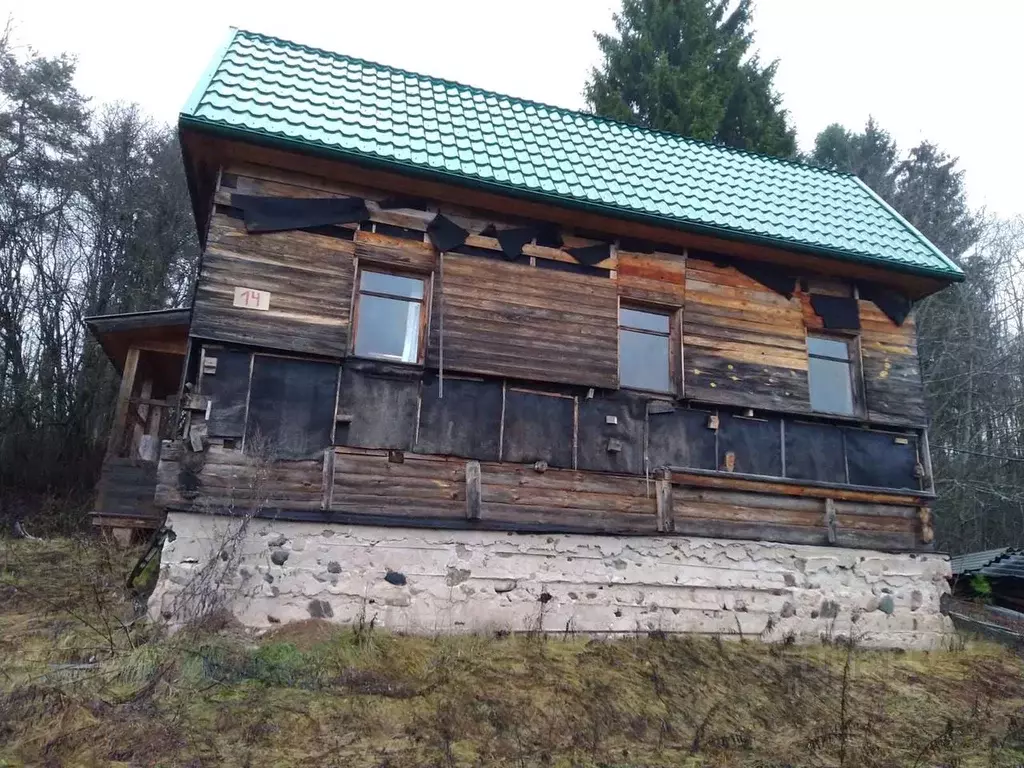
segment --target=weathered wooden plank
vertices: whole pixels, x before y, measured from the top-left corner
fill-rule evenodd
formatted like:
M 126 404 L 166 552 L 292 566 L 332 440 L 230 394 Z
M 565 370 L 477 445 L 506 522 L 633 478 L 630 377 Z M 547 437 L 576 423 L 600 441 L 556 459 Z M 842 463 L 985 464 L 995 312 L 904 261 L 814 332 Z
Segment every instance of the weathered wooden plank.
M 656 503 L 657 525 L 658 531 L 662 533 L 670 533 L 674 531 L 674 510 L 673 489 L 670 471 L 663 469 L 656 481 Z
M 291 232 L 248 235 L 237 221 L 218 214 L 213 217 L 193 312 L 192 333 L 197 337 L 252 344 L 289 351 L 342 356 L 347 350 L 354 247 L 350 242 L 304 232 Z M 236 286 L 271 292 L 270 309 L 266 311 L 233 307 L 233 297 Z
M 476 461 L 470 461 L 466 463 L 465 477 L 466 475 L 466 517 L 470 520 L 476 520 L 480 519 L 481 513 L 481 470 L 480 463 Z
M 444 341 L 444 362 L 446 370 L 509 376 L 517 378 L 610 387 L 617 384 L 617 299 L 615 282 L 607 278 L 561 273 L 553 280 L 550 273 L 530 266 L 447 253 L 444 258 L 444 293 L 435 297 L 436 310 L 430 334 L 428 365 L 439 364 L 440 318 L 443 313 Z

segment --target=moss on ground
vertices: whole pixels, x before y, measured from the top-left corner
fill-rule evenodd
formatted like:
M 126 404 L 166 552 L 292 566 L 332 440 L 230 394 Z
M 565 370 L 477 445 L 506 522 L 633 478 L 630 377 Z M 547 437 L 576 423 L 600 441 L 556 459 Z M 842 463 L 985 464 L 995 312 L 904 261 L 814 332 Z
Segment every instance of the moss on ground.
M 138 603 L 120 588 L 134 556 L 92 541 L 0 542 L 0 765 L 235 766 L 463 766 L 1012 766 L 1024 763 L 1024 679 L 1021 659 L 999 647 L 969 642 L 935 653 L 876 652 L 830 646 L 800 647 L 694 638 L 641 637 L 612 641 L 570 637 L 400 637 L 367 626 L 342 628 L 315 620 L 287 626 L 258 637 L 233 627 L 162 637 L 136 616 Z

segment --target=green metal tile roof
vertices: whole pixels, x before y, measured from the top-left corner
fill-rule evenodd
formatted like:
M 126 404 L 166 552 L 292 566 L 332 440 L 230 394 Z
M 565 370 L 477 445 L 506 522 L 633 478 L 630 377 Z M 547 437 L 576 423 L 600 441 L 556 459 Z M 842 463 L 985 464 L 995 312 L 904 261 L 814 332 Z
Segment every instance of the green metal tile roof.
M 963 279 L 961 270 L 855 177 L 650 130 L 399 70 L 253 33 L 234 30 L 180 115 L 183 125 L 424 175 L 664 226 L 802 250 L 950 280 Z

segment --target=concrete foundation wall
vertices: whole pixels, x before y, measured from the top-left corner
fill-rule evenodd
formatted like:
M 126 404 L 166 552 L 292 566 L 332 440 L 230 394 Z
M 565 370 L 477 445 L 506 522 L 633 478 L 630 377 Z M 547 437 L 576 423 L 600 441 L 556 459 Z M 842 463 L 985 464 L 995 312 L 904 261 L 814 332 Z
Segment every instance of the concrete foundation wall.
M 874 551 L 713 539 L 646 536 L 627 537 L 432 530 L 233 519 L 201 514 L 171 513 L 167 519 L 177 538 L 164 546 L 159 584 L 150 602 L 152 614 L 174 624 L 213 593 L 224 596 L 231 611 L 246 625 L 262 627 L 316 616 L 347 624 L 363 619 L 397 632 L 524 631 L 607 633 L 685 632 L 804 642 L 853 634 L 863 646 L 929 648 L 940 646 L 953 627 L 938 605 L 947 590 L 948 558 L 933 554 L 890 554 Z

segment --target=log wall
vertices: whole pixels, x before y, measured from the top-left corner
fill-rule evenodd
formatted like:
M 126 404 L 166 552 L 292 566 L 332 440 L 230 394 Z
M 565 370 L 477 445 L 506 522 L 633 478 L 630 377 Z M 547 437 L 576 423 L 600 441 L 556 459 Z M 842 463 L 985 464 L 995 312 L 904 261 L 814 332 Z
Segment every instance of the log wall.
M 875 502 L 865 493 L 806 489 L 777 482 L 765 494 L 755 482 L 685 475 L 650 481 L 632 476 L 553 469 L 538 471 L 532 467 L 504 462 L 480 462 L 480 508 L 474 518 L 467 508 L 467 461 L 450 457 L 339 447 L 327 450 L 321 461 L 280 462 L 269 469 L 238 451 L 213 445 L 203 454 L 190 453 L 183 444 L 166 442 L 159 470 L 158 502 L 175 510 L 215 512 L 221 510 L 285 519 L 435 527 L 476 527 L 484 529 L 701 536 L 899 550 L 927 549 L 917 499 L 881 494 Z
M 582 268 L 566 251 L 534 241 L 512 262 L 483 230 L 529 224 L 425 201 L 385 203 L 386 193 L 260 166 L 237 165 L 222 173 L 196 297 L 192 336 L 221 346 L 246 345 L 244 364 L 251 352 L 309 355 L 341 367 L 335 415 L 323 459 L 269 462 L 258 472 L 243 450 L 249 386 L 196 389 L 212 401 L 211 423 L 197 410 L 191 413 L 189 442 L 170 445 L 160 467 L 158 495 L 165 506 L 194 509 L 249 505 L 304 519 L 366 519 L 402 524 L 467 525 L 467 507 L 477 509 L 473 524 L 496 528 L 697 535 L 897 549 L 929 548 L 928 496 L 916 431 L 867 432 L 862 427 L 919 427 L 925 420 L 913 322 L 898 327 L 871 302 L 859 301 L 864 411 L 857 423 L 817 418 L 810 412 L 806 334 L 822 327 L 804 286 L 788 299 L 729 265 L 677 251 L 610 247 L 610 256 L 594 268 Z M 419 366 L 350 359 L 354 280 L 360 266 L 392 267 L 428 278 L 424 360 Z M 679 311 L 672 329 L 673 370 L 682 374 L 674 401 L 618 389 L 618 309 L 621 304 Z M 357 196 L 367 200 L 369 222 L 249 236 L 230 197 L 234 193 L 296 197 Z M 464 245 L 441 256 L 431 246 L 426 227 L 439 211 L 470 233 Z M 269 312 L 232 307 L 233 290 L 240 285 L 271 293 Z M 565 230 L 565 246 L 594 245 L 601 235 Z M 872 477 L 871 456 L 894 468 L 891 479 Z M 480 462 L 480 487 L 467 482 L 466 459 Z M 654 478 L 659 467 L 671 467 L 671 480 Z M 834 296 L 854 288 L 836 283 Z
M 794 412 L 806 412 L 810 409 L 807 370 L 806 334 L 800 302 L 787 299 L 731 267 L 719 267 L 708 261 L 692 258 L 687 261 L 685 304 L 683 314 L 683 343 L 685 358 L 685 391 L 687 396 L 704 401 Z
M 428 366 L 440 365 L 441 328 L 443 319 L 444 366 L 448 370 L 615 389 L 618 381 L 617 318 L 616 284 L 611 278 L 551 271 L 526 264 L 511 264 L 491 259 L 454 253 L 444 255 L 443 290 L 432 326 Z

